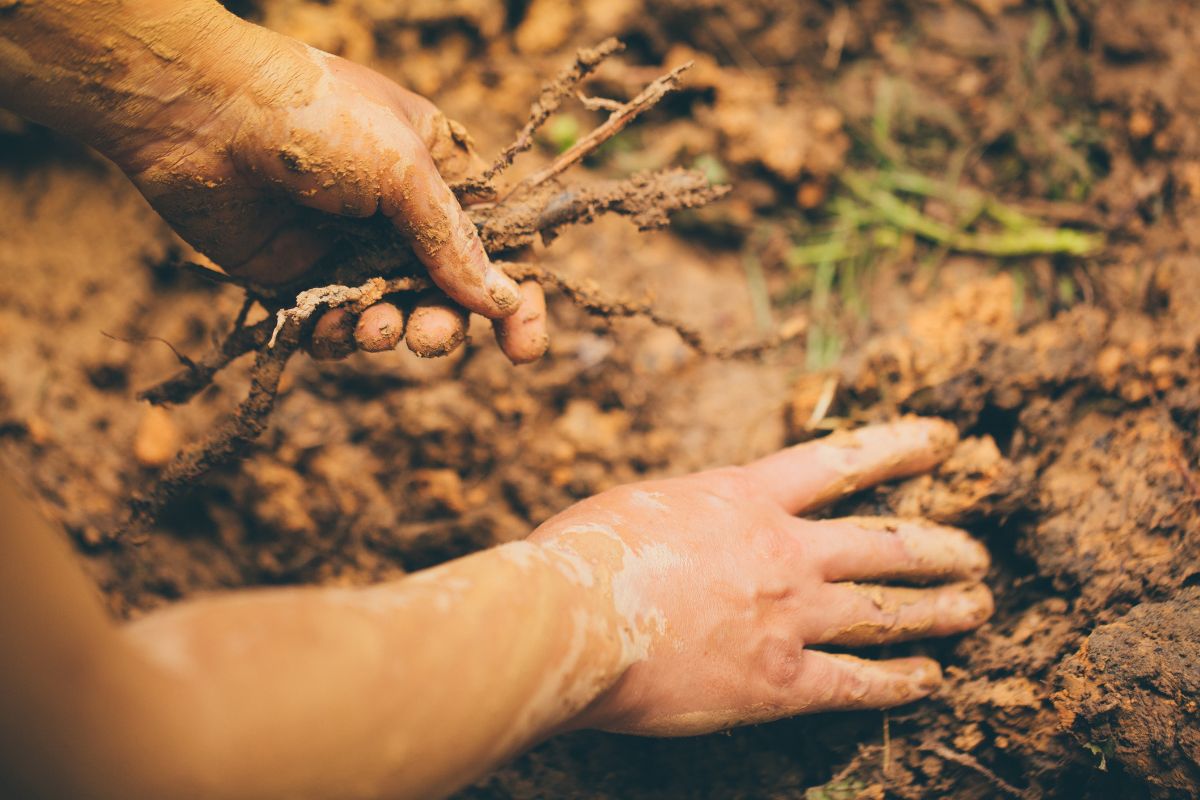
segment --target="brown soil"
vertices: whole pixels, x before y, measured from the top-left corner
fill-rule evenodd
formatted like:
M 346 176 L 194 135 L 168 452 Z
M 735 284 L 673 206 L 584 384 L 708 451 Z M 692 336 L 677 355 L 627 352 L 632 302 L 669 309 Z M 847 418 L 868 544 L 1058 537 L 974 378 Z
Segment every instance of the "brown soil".
M 567 231 L 541 257 L 555 272 L 653 302 L 718 341 L 741 342 L 758 334 L 746 253 L 759 257 L 780 318 L 808 313 L 791 302 L 782 254 L 801 208 L 820 207 L 844 166 L 874 157 L 855 151 L 885 90 L 906 98 L 894 132 L 930 171 L 945 163 L 947 141 L 972 147 L 963 179 L 1029 210 L 1106 231 L 1105 252 L 1085 260 L 947 258 L 930 277 L 909 242 L 871 276 L 868 319 L 845 315 L 848 355 L 830 372 L 804 372 L 804 346 L 795 343 L 752 364 L 697 357 L 675 334 L 640 319 L 604 324 L 559 297 L 550 301 L 554 340 L 544 363 L 515 370 L 475 326 L 469 347 L 437 362 L 392 352 L 331 364 L 293 359 L 266 432 L 241 463 L 220 469 L 175 502 L 146 537 L 112 539 L 113 522 L 183 442 L 196 441 L 245 394 L 247 364 L 240 361 L 191 402 L 162 413 L 133 399 L 179 366 L 166 341 L 193 359 L 203 355 L 237 315 L 241 295 L 169 267 L 181 246 L 120 175 L 81 148 L 11 119 L 0 119 L 0 336 L 0 435 L 5 452 L 72 535 L 115 614 L 127 618 L 200 591 L 279 583 L 371 583 L 519 536 L 569 503 L 623 481 L 743 460 L 808 436 L 814 409 L 833 387 L 822 430 L 912 411 L 951 418 L 969 438 L 935 475 L 884 488 L 831 511 L 921 514 L 967 526 L 993 549 L 997 616 L 980 631 L 955 641 L 912 645 L 946 663 L 949 681 L 935 699 L 892 712 L 817 716 L 690 740 L 654 741 L 584 733 L 552 740 L 461 795 L 470 798 L 595 797 L 1185 797 L 1200 794 L 1200 474 L 1200 315 L 1200 98 L 1193 85 L 1200 63 L 1200 8 L 1194 2 L 819 2 L 675 0 L 384 2 L 269 0 L 236 8 L 316 45 L 370 63 L 463 120 L 486 155 L 497 152 L 525 120 L 530 99 L 577 48 L 617 34 L 631 45 L 625 61 L 603 66 L 588 93 L 626 98 L 687 57 L 698 62 L 685 88 L 590 164 L 607 179 L 717 155 L 735 187 L 726 200 L 682 219 L 675 232 L 640 234 L 619 218 Z M 549 163 L 553 151 L 541 145 L 518 170 Z M 1069 302 L 1055 290 L 1064 275 L 1077 287 Z

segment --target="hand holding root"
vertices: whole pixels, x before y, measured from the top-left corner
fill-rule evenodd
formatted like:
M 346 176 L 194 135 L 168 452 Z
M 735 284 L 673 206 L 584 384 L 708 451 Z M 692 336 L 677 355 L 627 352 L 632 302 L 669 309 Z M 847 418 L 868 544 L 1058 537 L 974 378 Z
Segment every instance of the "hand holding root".
M 404 341 L 410 351 L 422 358 L 443 357 L 454 351 L 465 342 L 469 320 L 468 312 L 427 281 L 419 278 L 403 278 L 390 281 L 374 279 L 359 287 L 323 287 L 313 292 L 301 293 L 294 308 L 279 310 L 268 346 L 273 346 L 276 336 L 288 320 L 303 322 L 313 315 L 316 319 L 306 338 L 305 349 L 316 360 L 341 360 L 357 350 L 373 353 L 392 351 Z M 549 345 L 545 295 L 539 282 L 522 276 L 541 273 L 533 267 L 492 262 L 494 268 L 521 281 L 517 284 L 520 303 L 515 313 L 492 320 L 497 343 L 511 362 L 518 365 L 536 361 L 544 355 Z M 354 300 L 317 314 L 319 306 L 343 301 Z
M 240 266 L 231 280 L 247 289 L 247 303 L 259 302 L 275 317 L 249 327 L 243 324 L 244 314 L 216 350 L 140 396 L 153 403 L 182 403 L 210 384 L 216 373 L 247 352 L 259 353 L 252 374 L 252 396 L 205 441 L 188 449 L 162 472 L 156 485 L 134 498 L 131 529 L 143 528 L 166 503 L 212 467 L 231 457 L 260 433 L 273 406 L 277 369 L 302 345 L 319 358 L 341 358 L 357 348 L 376 352 L 397 346 L 402 338 L 418 356 L 444 355 L 462 343 L 467 326 L 462 307 L 491 317 L 501 349 L 517 364 L 538 359 L 547 347 L 544 287 L 553 287 L 591 314 L 606 318 L 641 316 L 675 331 L 698 352 L 726 358 L 753 357 L 800 333 L 796 330 L 737 347 L 711 348 L 694 327 L 670 318 L 649 303 L 604 297 L 598 290 L 531 264 L 490 262 L 488 255 L 512 254 L 540 239 L 549 243 L 564 226 L 586 223 L 607 212 L 628 217 L 641 231 L 665 226 L 672 211 L 700 207 L 725 194 L 726 187 L 712 186 L 701 172 L 670 169 L 582 186 L 562 186 L 557 177 L 677 87 L 683 66 L 654 81 L 627 103 L 609 103 L 609 118 L 546 168 L 522 180 L 499 200 L 473 203 L 450 217 L 466 223 L 452 226 L 466 261 L 442 261 L 440 248 L 421 252 L 419 232 L 388 213 L 378 192 L 365 195 L 371 202 L 351 202 L 335 176 L 321 183 L 293 152 L 279 164 L 252 160 L 250 174 L 263 175 L 296 193 L 296 202 L 325 211 L 352 208 L 364 217 L 381 207 L 385 213 L 366 219 L 324 218 L 318 227 L 304 214 L 279 229 L 281 238 Z M 464 199 L 496 198 L 492 178 L 530 145 L 533 132 L 575 91 L 580 81 L 621 45 L 612 40 L 579 52 L 574 63 L 543 89 L 516 141 L 479 178 L 454 184 L 447 190 Z M 450 125 L 425 102 L 376 75 L 333 60 L 323 63 L 327 80 L 353 80 L 364 93 L 386 106 L 380 129 L 393 130 L 398 120 L 419 133 L 440 130 Z M 290 122 L 301 127 L 305 141 L 320 141 L 317 118 L 309 115 Z M 507 287 L 502 310 L 478 292 L 489 285 Z M 280 273 L 280 257 L 316 252 L 319 258 L 294 260 Z M 319 233 L 322 247 L 299 246 Z M 314 285 L 313 275 L 324 275 L 329 285 Z M 411 131 L 400 141 L 421 144 Z M 287 346 L 279 347 L 279 339 L 290 329 Z M 259 254 L 268 252 L 277 256 L 264 261 Z M 426 142 L 433 150 L 437 137 Z
M 868 660 L 821 651 L 822 646 L 857 647 L 965 632 L 983 623 L 993 611 L 992 595 L 980 581 L 990 565 L 986 550 L 962 531 L 919 520 L 856 518 L 810 521 L 794 516 L 873 484 L 926 471 L 945 458 L 958 438 L 953 427 L 939 420 L 909 419 L 796 446 L 743 466 L 620 487 L 584 501 L 545 523 L 530 539 L 574 564 L 580 580 L 608 583 L 622 631 L 622 646 L 628 667 L 619 681 L 569 726 L 657 736 L 690 735 L 805 713 L 895 706 L 926 696 L 941 683 L 939 665 L 926 657 Z

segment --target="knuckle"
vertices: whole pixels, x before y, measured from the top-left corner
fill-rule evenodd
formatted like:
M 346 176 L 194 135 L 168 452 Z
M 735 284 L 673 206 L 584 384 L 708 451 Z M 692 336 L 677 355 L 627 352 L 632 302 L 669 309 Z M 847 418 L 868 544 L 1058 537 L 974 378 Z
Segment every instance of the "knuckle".
M 785 690 L 793 687 L 801 673 L 802 645 L 788 637 L 770 636 L 765 639 L 760 650 L 759 659 L 759 671 L 770 690 Z

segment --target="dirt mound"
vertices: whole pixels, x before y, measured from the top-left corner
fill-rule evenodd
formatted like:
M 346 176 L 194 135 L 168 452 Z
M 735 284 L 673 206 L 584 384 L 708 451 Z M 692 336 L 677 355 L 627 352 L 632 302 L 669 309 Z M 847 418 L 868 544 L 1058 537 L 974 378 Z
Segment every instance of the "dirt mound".
M 1193 794 L 1200 783 L 1200 727 L 1196 720 L 1200 678 L 1200 592 L 1190 588 L 1169 601 L 1139 605 L 1117 622 L 1097 627 L 1077 654 L 1065 661 L 1058 677 L 1063 689 L 1053 697 L 1064 724 L 1104 760 L 1111 757 L 1134 776 L 1145 781 L 1157 795 L 1174 796 Z
M 862 359 L 839 376 L 839 396 L 832 410 L 849 418 L 903 410 L 946 415 L 985 440 L 967 440 L 937 474 L 879 491 L 854 511 L 920 512 L 983 532 L 997 558 L 998 613 L 995 620 L 957 646 L 948 684 L 936 702 L 915 710 L 890 731 L 891 770 L 884 771 L 878 745 L 857 756 L 846 776 L 910 797 L 962 793 L 971 784 L 1036 796 L 1060 796 L 1063 771 L 1086 776 L 1085 793 L 1141 785 L 1158 797 L 1195 789 L 1195 716 L 1185 689 L 1198 679 L 1188 631 L 1199 622 L 1191 586 L 1200 574 L 1200 510 L 1192 423 L 1198 408 L 1197 341 L 1190 318 L 1082 308 L 1018 331 L 1010 315 L 979 315 L 979 296 L 999 297 L 1011 309 L 1014 286 L 1006 276 L 985 281 L 913 313 L 910 333 L 885 337 L 868 346 Z M 1131 677 L 1147 668 L 1135 653 L 1151 651 L 1162 680 L 1148 685 Z M 1129 724 L 1152 733 L 1122 734 L 1104 714 L 1120 708 Z M 940 346 L 920 336 L 934 320 L 942 320 Z M 1138 642 L 1133 654 L 1117 651 L 1121 642 Z M 1097 754 L 1105 759 L 1105 772 L 1092 772 Z M 1110 675 L 1104 670 L 1119 658 L 1128 660 Z M 1156 718 L 1134 722 L 1139 708 Z M 1184 294 L 1196 277 L 1179 279 Z M 1168 637 L 1156 626 L 1177 629 Z

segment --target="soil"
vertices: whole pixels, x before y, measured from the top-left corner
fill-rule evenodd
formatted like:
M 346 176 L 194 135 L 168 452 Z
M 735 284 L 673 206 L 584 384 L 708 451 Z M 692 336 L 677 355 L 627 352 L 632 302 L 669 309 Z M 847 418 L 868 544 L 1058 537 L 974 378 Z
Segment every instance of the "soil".
M 238 315 L 241 294 L 172 267 L 183 247 L 122 176 L 90 151 L 12 118 L 0 118 L 0 444 L 72 539 L 115 615 L 126 619 L 200 592 L 280 583 L 361 584 L 380 581 L 521 535 L 573 501 L 626 481 L 744 460 L 831 429 L 916 411 L 952 419 L 967 438 L 938 472 L 846 501 L 828 512 L 920 514 L 966 526 L 993 549 L 997 615 L 971 636 L 889 649 L 939 657 L 949 679 L 934 699 L 890 712 L 809 717 L 684 741 L 578 734 L 551 740 L 460 795 L 465 798 L 870 797 L 1184 797 L 1200 795 L 1200 438 L 1200 96 L 1192 90 L 1200 59 L 1200 5 L 1185 0 L 902 2 L 648 0 L 408 2 L 264 0 L 233 9 L 317 46 L 360 60 L 429 97 L 466 126 L 489 158 L 521 127 L 540 85 L 580 48 L 616 34 L 630 49 L 587 83 L 588 93 L 625 98 L 688 57 L 698 62 L 682 90 L 587 163 L 603 179 L 715 157 L 734 188 L 720 203 L 679 216 L 674 230 L 641 234 L 621 218 L 565 231 L 538 255 L 547 269 L 653 303 L 720 342 L 753 339 L 765 327 L 749 259 L 761 264 L 776 321 L 810 319 L 783 258 L 797 224 L 820 212 L 843 170 L 881 158 L 861 145 L 884 98 L 899 98 L 892 131 L 924 169 L 941 169 L 955 146 L 969 151 L 962 179 L 1028 211 L 1106 233 L 1104 251 L 1088 258 L 946 256 L 931 275 L 911 239 L 876 267 L 864 289 L 866 313 L 838 317 L 846 355 L 831 368 L 812 372 L 801 341 L 752 362 L 708 360 L 647 320 L 602 321 L 552 295 L 550 356 L 533 367 L 510 367 L 475 319 L 468 346 L 443 360 L 420 360 L 403 350 L 329 363 L 292 359 L 267 430 L 240 462 L 219 469 L 175 501 L 146 536 L 113 537 L 113 523 L 184 442 L 196 441 L 245 394 L 248 365 L 240 360 L 191 402 L 160 411 L 134 397 L 179 367 L 174 351 L 200 358 Z M 555 151 L 545 136 L 516 169 L 548 165 Z

